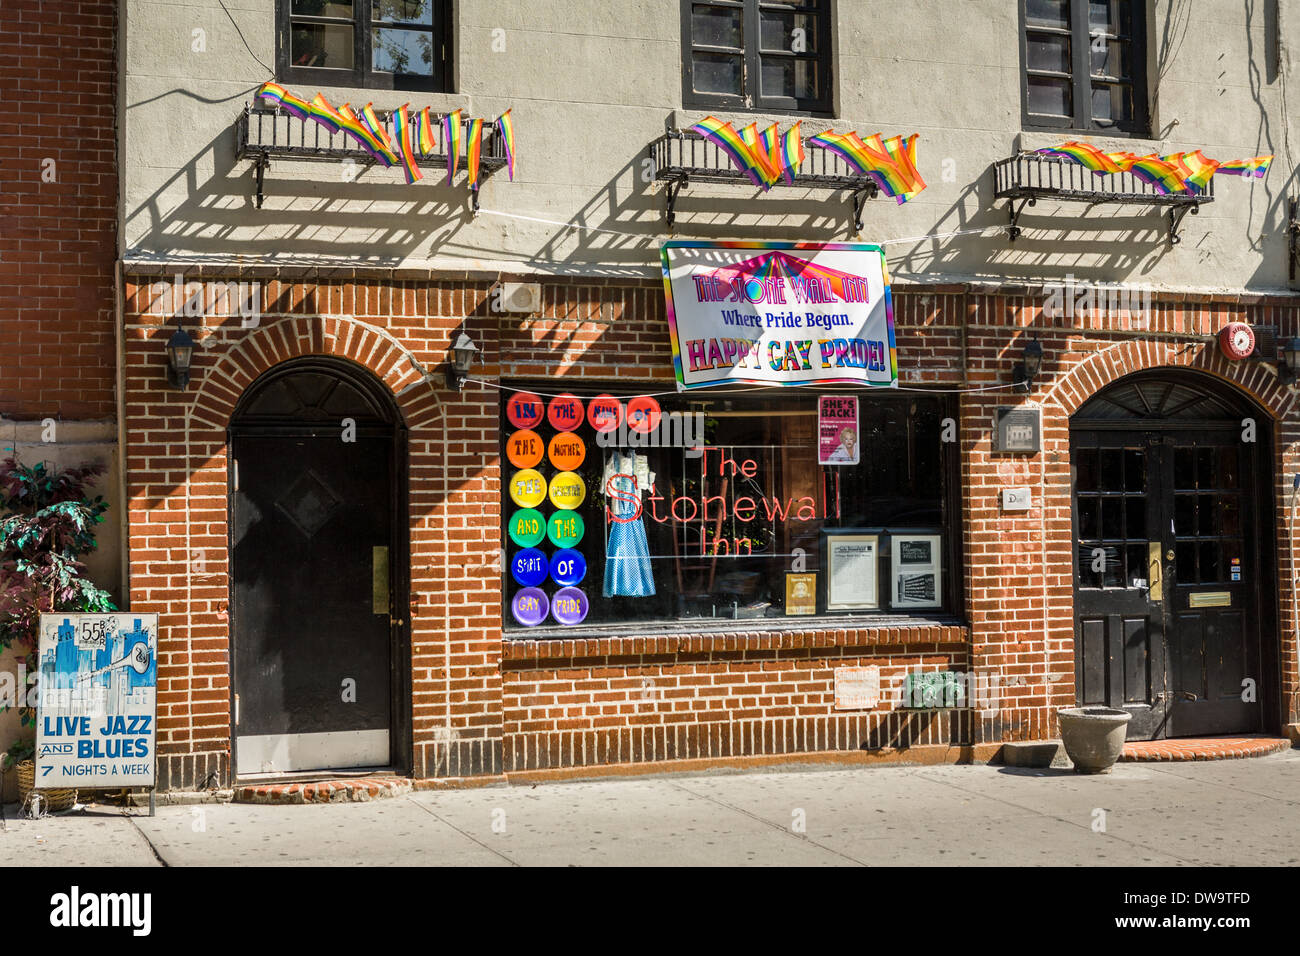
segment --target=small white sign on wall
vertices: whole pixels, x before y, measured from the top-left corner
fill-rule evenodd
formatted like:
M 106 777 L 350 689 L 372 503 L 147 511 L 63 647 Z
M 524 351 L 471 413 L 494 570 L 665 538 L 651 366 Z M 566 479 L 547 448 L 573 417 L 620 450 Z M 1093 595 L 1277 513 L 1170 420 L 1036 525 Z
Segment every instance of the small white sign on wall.
M 839 667 L 834 669 L 834 710 L 853 710 L 872 709 L 878 706 L 880 694 L 880 668 L 874 665 L 863 667 Z
M 1004 511 L 1029 511 L 1032 506 L 1032 495 L 1030 487 L 1007 487 L 1002 489 L 1002 507 Z

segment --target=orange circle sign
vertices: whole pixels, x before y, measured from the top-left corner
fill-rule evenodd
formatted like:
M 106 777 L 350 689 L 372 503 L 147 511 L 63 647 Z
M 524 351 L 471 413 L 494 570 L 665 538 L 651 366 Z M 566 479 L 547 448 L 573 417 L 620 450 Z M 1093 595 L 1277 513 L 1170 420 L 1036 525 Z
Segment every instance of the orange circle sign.
M 521 430 L 512 434 L 507 441 L 507 457 L 511 464 L 520 469 L 532 468 L 542 461 L 544 450 L 543 440 L 536 432 L 529 430 Z
M 575 471 L 585 459 L 586 449 L 583 439 L 574 433 L 568 432 L 561 432 L 553 436 L 549 443 L 547 451 L 551 463 L 561 471 Z

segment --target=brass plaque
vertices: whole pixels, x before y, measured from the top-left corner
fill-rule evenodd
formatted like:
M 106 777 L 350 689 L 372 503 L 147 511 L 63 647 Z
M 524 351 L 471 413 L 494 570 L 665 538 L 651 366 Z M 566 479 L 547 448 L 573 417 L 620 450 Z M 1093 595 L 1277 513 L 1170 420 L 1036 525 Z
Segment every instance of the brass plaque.
M 1148 566 L 1149 598 L 1152 602 L 1159 602 L 1163 599 L 1162 576 L 1162 568 L 1160 556 L 1160 542 L 1149 542 Z
M 389 548 L 385 546 L 372 547 L 372 613 L 388 615 L 389 611 L 390 578 L 389 569 Z
M 1193 593 L 1189 595 L 1189 607 L 1193 608 L 1216 607 L 1226 607 L 1231 606 L 1231 592 L 1207 592 Z

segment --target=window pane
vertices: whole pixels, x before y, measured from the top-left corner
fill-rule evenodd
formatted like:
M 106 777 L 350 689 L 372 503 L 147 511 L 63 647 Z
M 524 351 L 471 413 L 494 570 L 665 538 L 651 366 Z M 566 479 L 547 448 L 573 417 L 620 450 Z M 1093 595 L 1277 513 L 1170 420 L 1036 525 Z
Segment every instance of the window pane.
M 379 21 L 431 26 L 433 22 L 433 12 L 434 0 L 372 0 L 372 20 Z
M 699 93 L 742 94 L 742 57 L 710 53 L 693 52 L 692 57 L 692 78 L 694 91 Z
M 433 76 L 433 33 L 422 31 L 385 28 L 372 30 L 372 69 L 382 72 L 429 77 Z
M 798 53 L 817 53 L 817 18 L 809 15 L 775 13 L 763 10 L 761 24 L 761 49 L 769 51 L 784 51 Z
M 1029 24 L 1042 25 L 1069 28 L 1069 0 L 1026 0 L 1026 19 Z
M 1130 76 L 1131 69 L 1128 53 L 1128 42 L 1103 38 L 1095 38 L 1090 45 L 1091 70 L 1094 75 L 1098 74 L 1123 78 Z
M 1099 523 L 1098 519 L 1099 499 L 1080 497 L 1078 501 L 1078 511 L 1079 533 L 1081 538 L 1087 540 L 1096 540 L 1099 536 Z
M 1098 490 L 1097 479 L 1097 451 L 1093 449 L 1080 449 L 1075 452 L 1074 457 L 1076 469 L 1076 489 L 1081 492 Z
M 1104 123 L 1125 123 L 1131 121 L 1133 117 L 1131 87 L 1127 84 L 1094 83 L 1092 93 L 1092 109 L 1094 121 Z
M 1122 520 L 1123 516 L 1123 501 L 1118 498 L 1108 498 L 1100 500 L 1102 519 L 1102 535 L 1104 539 L 1118 539 L 1123 538 Z
M 1146 499 L 1141 497 L 1125 498 L 1126 512 L 1125 535 L 1127 539 L 1146 539 Z
M 762 97 L 787 97 L 801 99 L 820 99 L 817 62 L 805 59 L 764 57 L 762 61 Z
M 1073 113 L 1071 85 L 1069 80 L 1034 76 L 1029 76 L 1027 80 L 1028 84 L 1028 106 L 1031 113 L 1069 117 Z
M 351 71 L 354 67 L 354 30 L 350 25 L 294 24 L 291 31 L 290 53 L 292 65 L 303 67 L 333 68 Z
M 1123 449 L 1102 449 L 1100 456 L 1100 474 L 1102 491 L 1119 491 L 1124 488 L 1123 477 Z
M 1090 33 L 1098 31 L 1115 34 L 1129 34 L 1131 27 L 1131 0 L 1089 0 L 1089 23 Z
M 1062 35 L 1030 33 L 1027 39 L 1028 69 L 1070 73 L 1070 38 Z
M 1136 449 L 1126 449 L 1124 453 L 1124 487 L 1126 491 L 1135 492 L 1146 492 L 1146 460 L 1144 451 Z
M 738 9 L 698 6 L 692 8 L 692 43 L 701 45 L 733 47 L 738 49 L 742 47 L 742 11 Z
M 295 15 L 304 15 L 326 17 L 353 18 L 353 0 L 292 0 L 291 13 Z

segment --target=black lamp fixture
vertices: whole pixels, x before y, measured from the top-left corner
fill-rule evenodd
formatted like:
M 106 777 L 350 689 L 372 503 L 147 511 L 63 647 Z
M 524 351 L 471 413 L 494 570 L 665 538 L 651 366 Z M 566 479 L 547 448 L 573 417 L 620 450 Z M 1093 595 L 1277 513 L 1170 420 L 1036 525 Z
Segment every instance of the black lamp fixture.
M 1043 355 L 1043 349 L 1036 337 L 1026 342 L 1023 348 L 1021 361 L 1013 367 L 1013 379 L 1018 391 L 1027 393 L 1031 390 L 1033 382 L 1041 370 Z
M 181 320 L 179 315 L 176 319 L 176 330 L 169 339 L 166 348 L 168 364 L 168 382 L 174 388 L 185 389 L 189 383 L 193 354 L 197 344 L 181 326 Z
M 449 351 L 449 360 L 446 376 L 448 386 L 457 391 L 461 390 L 475 359 L 479 355 L 480 350 L 468 334 L 463 331 L 458 334 Z
M 1286 384 L 1294 384 L 1300 376 L 1300 338 L 1290 338 L 1282 346 L 1280 352 L 1280 359 L 1277 365 L 1277 369 L 1280 381 Z

